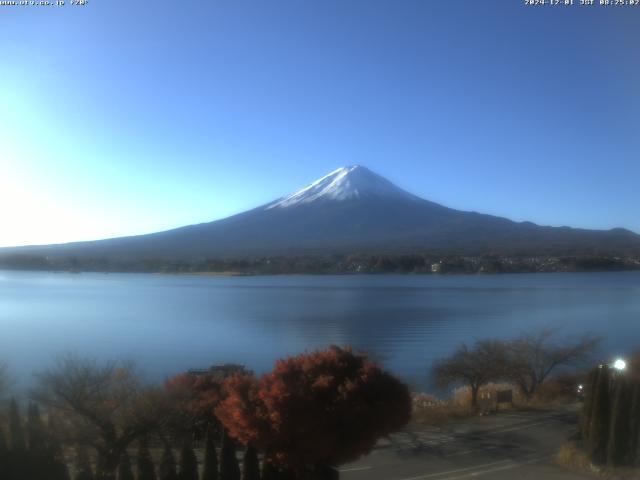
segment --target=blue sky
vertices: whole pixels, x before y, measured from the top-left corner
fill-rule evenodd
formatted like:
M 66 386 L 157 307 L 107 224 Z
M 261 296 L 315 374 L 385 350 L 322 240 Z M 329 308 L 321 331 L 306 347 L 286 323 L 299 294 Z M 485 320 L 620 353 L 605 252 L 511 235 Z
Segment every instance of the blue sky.
M 62 242 L 150 232 L 225 217 L 282 196 L 343 165 L 363 164 L 413 193 L 449 206 L 546 224 L 599 228 L 622 226 L 640 232 L 640 159 L 640 62 L 638 58 L 640 7 L 528 7 L 516 0 L 486 2 L 409 0 L 179 1 L 91 0 L 80 7 L 0 7 L 0 199 L 1 245 Z

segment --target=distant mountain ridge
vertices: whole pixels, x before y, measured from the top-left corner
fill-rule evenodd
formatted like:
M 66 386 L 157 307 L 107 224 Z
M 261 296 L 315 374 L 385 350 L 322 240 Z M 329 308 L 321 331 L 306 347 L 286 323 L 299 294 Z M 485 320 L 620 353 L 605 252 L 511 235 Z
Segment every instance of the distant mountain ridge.
M 54 257 L 72 256 L 117 259 L 161 258 L 171 260 L 193 260 L 211 258 L 363 253 L 390 253 L 394 254 L 424 252 L 441 254 L 478 255 L 490 253 L 508 255 L 640 254 L 640 236 L 626 229 L 594 230 L 541 226 L 528 222 L 516 222 L 500 217 L 451 209 L 413 195 L 366 168 L 356 165 L 337 169 L 297 192 L 251 210 L 216 221 L 151 234 L 94 241 L 45 246 L 19 247 L 0 249 L 0 254 L 24 253 Z

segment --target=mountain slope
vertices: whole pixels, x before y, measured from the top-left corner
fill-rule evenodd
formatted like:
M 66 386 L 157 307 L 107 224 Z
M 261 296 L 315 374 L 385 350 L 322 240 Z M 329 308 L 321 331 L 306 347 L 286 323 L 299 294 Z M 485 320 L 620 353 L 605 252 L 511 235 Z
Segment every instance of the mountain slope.
M 420 198 L 401 189 L 382 177 L 361 166 L 340 168 L 293 194 L 252 210 L 217 221 L 147 235 L 42 247 L 23 247 L 19 249 L 4 249 L 4 253 L 19 252 L 53 256 L 102 257 L 124 259 L 141 258 L 198 259 L 210 257 L 243 257 L 248 256 L 370 252 L 388 253 L 428 252 L 454 254 L 479 254 L 488 253 L 536 255 L 547 254 L 640 253 L 640 236 L 623 229 L 605 231 L 539 226 L 528 222 L 518 223 L 499 217 L 455 210 Z

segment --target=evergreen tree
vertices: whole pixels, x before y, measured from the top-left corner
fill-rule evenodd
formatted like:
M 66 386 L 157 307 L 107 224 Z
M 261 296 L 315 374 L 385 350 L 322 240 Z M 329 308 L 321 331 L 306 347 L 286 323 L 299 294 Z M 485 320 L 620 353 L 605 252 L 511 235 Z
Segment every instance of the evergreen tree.
M 95 473 L 95 480 L 115 480 L 115 473 L 111 472 L 108 466 L 105 458 L 101 452 L 97 452 L 96 458 Z
M 630 433 L 629 456 L 629 465 L 635 465 L 638 458 L 638 451 L 640 436 L 640 380 L 636 379 L 631 388 L 630 423 Z
M 46 456 L 47 480 L 70 480 L 70 476 L 65 457 L 64 456 L 63 449 L 55 435 L 48 435 L 47 437 Z M 55 424 L 55 417 L 49 414 L 48 427 L 49 432 L 56 432 L 57 428 Z
M 48 464 L 50 465 L 47 476 L 47 480 L 71 480 L 71 478 L 68 467 L 64 460 L 60 458 L 55 458 Z
M 190 440 L 188 438 L 184 440 L 181 450 L 180 461 L 180 480 L 199 480 L 198 469 L 198 462 Z
M 593 401 L 592 414 L 589 429 L 589 435 L 587 447 L 589 456 L 594 463 L 599 464 L 605 464 L 607 457 L 607 447 L 609 439 L 610 415 L 611 404 L 610 395 L 610 370 L 607 366 L 603 366 L 599 369 Z
M 32 479 L 46 478 L 49 476 L 52 466 L 55 470 L 55 459 L 51 454 L 48 447 L 45 429 L 37 405 L 30 403 L 27 410 L 26 435 L 27 439 L 28 451 L 25 458 L 24 470 Z
M 8 448 L 3 431 L 1 425 L 0 426 L 0 455 L 5 454 L 8 452 Z
M 278 469 L 270 462 L 264 459 L 262 465 L 262 480 L 278 480 Z
M 236 449 L 235 442 L 229 436 L 225 429 L 223 436 L 220 454 L 220 471 L 219 480 L 240 480 L 240 471 L 238 462 L 236 456 Z
M 213 433 L 210 428 L 206 434 L 203 472 L 203 476 L 202 480 L 218 480 L 218 463 Z
M 47 444 L 45 430 L 40 414 L 38 406 L 36 404 L 30 403 L 28 407 L 27 420 L 27 433 L 28 445 L 30 452 L 38 454 L 45 452 Z
M 62 448 L 58 442 L 52 439 L 47 449 L 45 465 L 48 465 L 47 469 L 47 480 L 70 480 L 70 475 L 64 454 Z
M 126 450 L 121 456 L 117 471 L 117 480 L 134 480 L 134 476 L 132 470 L 130 458 Z
M 260 480 L 259 462 L 256 448 L 251 445 L 247 446 L 243 460 L 243 467 L 242 480 Z
M 7 445 L 5 439 L 3 430 L 0 425 L 0 479 L 9 479 L 9 454 Z
M 94 477 L 90 462 L 86 451 L 84 448 L 78 447 L 76 450 L 75 469 L 75 473 L 74 480 L 94 480 Z
M 157 478 L 155 471 L 155 467 L 150 453 L 147 444 L 145 440 L 141 440 L 139 443 L 139 448 L 137 458 L 137 480 L 156 480 Z
M 166 445 L 162 456 L 161 461 L 159 472 L 159 480 L 179 480 L 176 470 L 176 464 L 174 456 L 172 451 L 170 447 Z
M 24 433 L 18 405 L 14 398 L 10 402 L 9 419 L 9 428 L 12 452 L 16 453 L 26 450 L 26 446 Z
M 627 379 L 622 375 L 617 375 L 614 382 L 614 396 L 610 435 L 607 456 L 607 464 L 610 466 L 621 466 L 627 464 L 629 456 L 629 448 L 631 443 L 630 432 L 630 406 L 631 402 Z

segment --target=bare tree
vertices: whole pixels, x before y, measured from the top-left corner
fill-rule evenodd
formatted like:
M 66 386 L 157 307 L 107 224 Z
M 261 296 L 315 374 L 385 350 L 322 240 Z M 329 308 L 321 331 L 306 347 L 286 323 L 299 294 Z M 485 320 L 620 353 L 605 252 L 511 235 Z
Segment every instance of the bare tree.
M 142 387 L 131 364 L 113 363 L 99 364 L 93 360 L 71 356 L 67 356 L 59 360 L 54 368 L 41 374 L 39 378 L 39 386 L 34 392 L 33 397 L 43 405 L 49 407 L 49 414 L 56 418 L 57 432 L 63 442 L 76 445 L 93 447 L 97 454 L 103 471 L 97 473 L 97 478 L 108 480 L 114 479 L 119 460 L 128 447 L 133 441 L 155 429 L 162 420 L 162 393 Z
M 483 340 L 475 343 L 471 348 L 464 344 L 459 347 L 451 356 L 438 362 L 434 367 L 433 373 L 439 386 L 447 386 L 455 383 L 459 383 L 468 386 L 471 391 L 471 406 L 474 410 L 477 406 L 478 392 L 483 385 L 501 378 L 504 374 L 504 367 L 507 360 L 507 348 L 504 342 L 492 340 Z
M 556 341 L 555 336 L 555 330 L 546 329 L 539 332 L 522 336 L 509 343 L 509 358 L 506 364 L 508 368 L 507 377 L 516 384 L 524 396 L 528 399 L 532 398 L 539 388 L 556 368 L 563 366 L 576 366 L 587 361 L 599 343 L 599 338 L 589 335 L 582 336 L 574 340 Z

